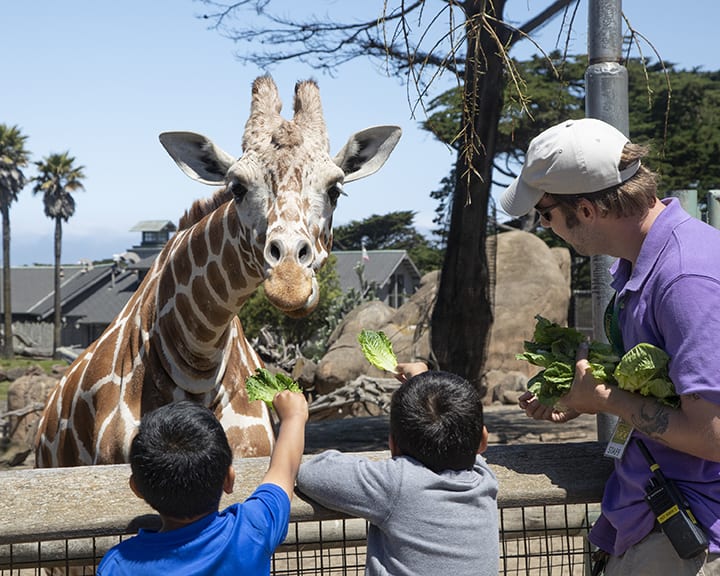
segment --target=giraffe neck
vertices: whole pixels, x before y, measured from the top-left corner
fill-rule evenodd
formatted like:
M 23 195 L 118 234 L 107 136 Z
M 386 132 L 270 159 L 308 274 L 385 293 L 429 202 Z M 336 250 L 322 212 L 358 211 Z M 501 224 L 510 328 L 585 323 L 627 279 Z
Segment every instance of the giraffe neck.
M 180 231 L 175 237 L 165 264 L 158 279 L 156 333 L 162 353 L 161 359 L 167 372 L 179 387 L 193 394 L 205 393 L 218 386 L 223 378 L 230 349 L 244 336 L 236 315 L 242 304 L 262 281 L 263 275 L 261 253 L 239 222 L 234 202 L 230 201 L 188 229 Z

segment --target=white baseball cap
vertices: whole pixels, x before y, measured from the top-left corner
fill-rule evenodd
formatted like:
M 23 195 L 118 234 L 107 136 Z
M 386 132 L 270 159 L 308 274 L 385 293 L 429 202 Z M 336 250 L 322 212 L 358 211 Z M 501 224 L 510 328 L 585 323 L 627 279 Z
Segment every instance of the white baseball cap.
M 639 168 L 640 162 L 634 162 L 623 170 L 618 169 L 625 144 L 629 142 L 628 138 L 613 126 L 597 119 L 585 118 L 577 120 L 569 120 L 543 131 L 530 142 L 525 161 L 520 174 L 502 194 L 500 201 L 503 210 L 512 217 L 528 214 L 546 193 L 560 195 L 577 195 L 593 193 L 621 184 L 633 176 Z

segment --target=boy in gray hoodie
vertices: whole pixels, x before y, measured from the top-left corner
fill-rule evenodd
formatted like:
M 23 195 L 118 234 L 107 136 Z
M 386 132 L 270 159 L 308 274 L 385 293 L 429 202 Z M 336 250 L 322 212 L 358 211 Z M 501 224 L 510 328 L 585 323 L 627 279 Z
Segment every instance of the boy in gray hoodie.
M 470 383 L 457 375 L 440 371 L 417 372 L 417 365 L 409 365 L 416 372 L 393 395 L 391 403 L 389 446 L 392 458 L 376 461 L 331 450 L 318 455 L 301 465 L 297 481 L 298 491 L 327 508 L 369 520 L 365 575 L 419 576 L 447 574 L 453 576 L 497 576 L 499 564 L 497 497 L 498 484 L 495 476 L 481 455 L 488 443 L 480 394 Z

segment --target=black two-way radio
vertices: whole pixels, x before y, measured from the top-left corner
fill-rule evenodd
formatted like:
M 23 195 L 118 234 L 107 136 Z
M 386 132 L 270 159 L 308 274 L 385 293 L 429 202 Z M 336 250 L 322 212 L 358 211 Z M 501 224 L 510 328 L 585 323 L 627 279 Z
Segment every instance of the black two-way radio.
M 673 481 L 666 478 L 653 458 L 643 441 L 637 437 L 637 442 L 648 463 L 653 475 L 646 489 L 646 499 L 658 521 L 662 530 L 666 535 L 681 558 L 686 559 L 694 557 L 707 549 L 708 541 L 706 536 L 693 515 L 686 500 Z

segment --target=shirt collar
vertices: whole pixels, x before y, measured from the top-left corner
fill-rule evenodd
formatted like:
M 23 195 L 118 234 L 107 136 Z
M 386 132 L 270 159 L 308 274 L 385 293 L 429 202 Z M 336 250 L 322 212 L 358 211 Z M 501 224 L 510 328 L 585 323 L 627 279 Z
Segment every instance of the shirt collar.
M 621 258 L 616 261 L 610 269 L 613 279 L 611 285 L 616 291 L 625 290 L 638 290 L 644 283 L 671 237 L 675 228 L 691 216 L 684 211 L 678 199 L 673 197 L 660 200 L 667 207 L 656 218 L 643 242 L 634 269 L 628 260 Z

